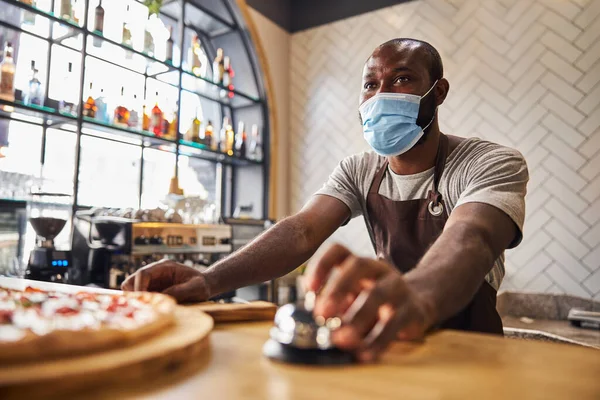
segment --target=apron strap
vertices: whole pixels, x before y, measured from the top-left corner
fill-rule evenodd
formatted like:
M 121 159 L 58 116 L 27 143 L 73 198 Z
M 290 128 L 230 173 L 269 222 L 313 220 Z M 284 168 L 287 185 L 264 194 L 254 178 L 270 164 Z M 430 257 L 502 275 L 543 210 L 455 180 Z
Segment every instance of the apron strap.
M 448 153 L 448 140 L 447 136 L 442 133 L 440 133 L 438 148 L 436 158 L 436 162 L 434 172 L 434 193 L 437 197 L 439 194 L 439 183 L 441 179 L 445 166 Z
M 373 180 L 369 190 L 370 195 L 371 194 L 378 194 L 380 186 L 388 166 L 388 160 L 386 159 L 383 165 L 377 173 Z

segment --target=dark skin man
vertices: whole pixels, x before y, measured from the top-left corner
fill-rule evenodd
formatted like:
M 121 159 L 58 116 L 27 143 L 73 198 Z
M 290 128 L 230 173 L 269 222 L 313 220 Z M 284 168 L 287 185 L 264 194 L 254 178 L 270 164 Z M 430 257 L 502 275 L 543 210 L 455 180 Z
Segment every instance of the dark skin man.
M 359 257 L 341 245 L 335 245 L 310 262 L 306 277 L 307 289 L 318 292 L 314 313 L 326 317 L 340 316 L 344 325 L 334 333 L 333 341 L 338 347 L 354 352 L 361 360 L 370 361 L 382 353 L 393 340 L 413 340 L 421 338 L 432 327 L 454 315 L 470 302 L 496 260 L 517 235 L 518 228 L 510 217 L 498 208 L 484 203 L 470 202 L 453 209 L 441 234 L 412 270 L 404 275 L 388 261 Z M 233 289 L 262 282 L 286 274 L 311 257 L 326 239 L 352 216 L 346 203 L 330 196 L 316 195 L 295 215 L 282 220 L 247 246 L 203 272 L 166 260 L 142 268 L 123 283 L 123 290 L 163 291 L 181 302 L 201 301 Z M 379 93 L 407 93 L 423 96 L 433 85 L 433 95 L 438 106 L 444 102 L 449 90 L 449 82 L 441 77 L 434 86 L 430 73 L 430 56 L 420 43 L 409 43 L 383 45 L 375 50 L 364 66 L 360 104 Z M 390 168 L 396 175 L 409 175 L 426 171 L 434 166 L 441 134 L 436 116 L 427 132 L 426 137 L 404 154 L 388 157 Z M 449 153 L 464 139 L 449 135 Z

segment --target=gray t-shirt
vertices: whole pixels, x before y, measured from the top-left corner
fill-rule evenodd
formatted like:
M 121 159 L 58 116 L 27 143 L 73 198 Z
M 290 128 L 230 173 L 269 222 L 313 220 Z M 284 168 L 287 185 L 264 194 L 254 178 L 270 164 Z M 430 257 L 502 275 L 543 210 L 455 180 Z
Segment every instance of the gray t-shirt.
M 518 226 L 519 231 L 510 247 L 516 247 L 521 242 L 525 213 L 525 198 L 528 173 L 526 162 L 521 153 L 516 150 L 476 138 L 469 138 L 462 141 L 447 158 L 444 172 L 440 180 L 439 188 L 450 214 L 454 208 L 466 203 L 476 202 L 489 204 L 505 212 Z M 363 215 L 373 244 L 374 238 L 367 213 L 366 202 L 367 195 L 376 173 L 387 159 L 372 152 L 365 152 L 343 159 L 330 176 L 327 182 L 316 194 L 330 196 L 338 199 L 348 206 L 352 214 L 352 218 Z M 426 198 L 429 190 L 433 188 L 433 168 L 413 175 L 396 175 L 389 166 L 379 189 L 379 194 L 396 201 Z M 502 254 L 485 278 L 497 291 L 504 276 L 504 254 Z

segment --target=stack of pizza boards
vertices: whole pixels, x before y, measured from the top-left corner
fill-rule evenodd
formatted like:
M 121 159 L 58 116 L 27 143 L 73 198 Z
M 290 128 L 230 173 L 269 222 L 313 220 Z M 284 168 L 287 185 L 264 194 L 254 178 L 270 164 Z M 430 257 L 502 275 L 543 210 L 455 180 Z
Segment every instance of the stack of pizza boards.
M 22 291 L 0 287 L 0 389 L 1 397 L 25 398 L 38 395 L 46 397 L 109 386 L 134 385 L 136 379 L 145 381 L 154 376 L 172 375 L 189 362 L 196 361 L 207 346 L 207 338 L 214 324 L 212 318 L 199 310 L 177 306 L 173 298 L 157 293 L 104 293 L 47 291 L 29 287 Z

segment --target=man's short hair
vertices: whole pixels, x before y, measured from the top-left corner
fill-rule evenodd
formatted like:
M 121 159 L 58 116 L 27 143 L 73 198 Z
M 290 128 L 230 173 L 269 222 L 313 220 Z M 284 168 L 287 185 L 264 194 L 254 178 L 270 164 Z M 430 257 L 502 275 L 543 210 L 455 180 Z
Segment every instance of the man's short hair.
M 424 50 L 428 59 L 430 79 L 432 83 L 442 78 L 443 76 L 443 65 L 441 57 L 437 49 L 427 42 L 421 40 L 409 38 L 394 38 L 380 45 L 379 48 L 390 46 L 417 45 Z

